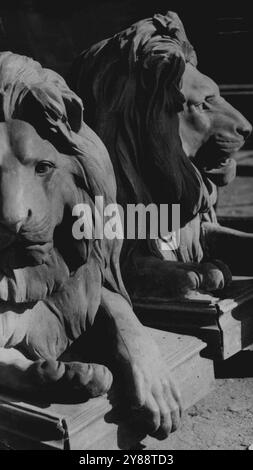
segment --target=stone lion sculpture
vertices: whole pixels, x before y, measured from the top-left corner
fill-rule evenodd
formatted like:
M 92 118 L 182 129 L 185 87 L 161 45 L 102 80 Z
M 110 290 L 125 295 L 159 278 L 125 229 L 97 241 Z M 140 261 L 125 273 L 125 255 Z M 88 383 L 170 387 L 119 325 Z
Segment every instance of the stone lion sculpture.
M 86 203 L 93 209 L 95 195 L 103 196 L 106 205 L 116 200 L 116 186 L 112 166 L 105 147 L 96 135 L 82 120 L 82 102 L 67 86 L 64 80 L 54 72 L 43 68 L 36 62 L 29 58 L 6 52 L 0 55 L 1 137 L 0 160 L 1 171 L 0 194 L 0 385 L 37 397 L 39 392 L 48 399 L 85 399 L 103 394 L 110 389 L 113 375 L 124 391 L 123 397 L 140 417 L 148 432 L 165 436 L 179 424 L 180 400 L 177 390 L 149 333 L 139 322 L 134 314 L 122 281 L 119 266 L 120 240 L 74 238 L 72 232 L 73 222 L 72 211 L 76 204 Z M 81 355 L 85 342 L 85 333 L 93 330 L 101 334 L 93 339 L 97 356 L 101 353 L 100 361 L 69 360 L 68 352 L 79 341 L 77 350 Z M 102 351 L 101 337 L 106 349 Z
M 158 234 L 156 238 L 147 235 L 146 240 L 125 240 L 122 255 L 122 274 L 132 300 L 148 299 L 195 298 L 223 288 L 231 280 L 231 273 L 252 273 L 252 235 L 229 229 L 218 224 L 214 209 L 217 195 L 216 187 L 228 184 L 235 177 L 236 167 L 232 154 L 240 149 L 251 130 L 251 126 L 243 116 L 220 96 L 218 87 L 212 79 L 202 74 L 197 68 L 196 55 L 186 36 L 182 23 L 175 13 L 169 12 L 165 15 L 157 14 L 153 17 L 137 22 L 124 31 L 91 47 L 77 58 L 69 72 L 69 83 L 84 102 L 84 118 L 100 137 L 108 149 L 116 175 L 119 203 L 126 208 L 127 204 L 168 204 L 169 213 L 172 204 L 180 204 L 180 244 L 174 244 L 172 225 L 168 225 L 167 233 Z

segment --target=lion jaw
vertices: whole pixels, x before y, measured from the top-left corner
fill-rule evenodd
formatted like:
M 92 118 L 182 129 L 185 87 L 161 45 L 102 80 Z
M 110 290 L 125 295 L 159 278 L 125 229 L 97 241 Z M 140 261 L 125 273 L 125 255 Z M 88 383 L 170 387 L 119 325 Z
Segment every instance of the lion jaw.
M 3 249 L 1 246 L 0 253 L 0 267 L 4 269 L 17 269 L 25 266 L 26 265 L 34 266 L 43 264 L 47 262 L 49 256 L 53 248 L 53 241 L 35 243 L 25 242 L 21 242 L 16 239 L 16 240 Z

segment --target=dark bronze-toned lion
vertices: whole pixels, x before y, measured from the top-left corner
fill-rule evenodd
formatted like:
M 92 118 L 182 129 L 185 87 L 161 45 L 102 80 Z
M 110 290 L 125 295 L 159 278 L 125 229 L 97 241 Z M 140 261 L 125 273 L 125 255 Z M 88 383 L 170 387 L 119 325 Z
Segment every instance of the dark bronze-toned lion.
M 220 96 L 218 87 L 213 80 L 198 71 L 196 55 L 186 36 L 182 23 L 175 13 L 169 11 L 165 16 L 160 14 L 137 23 L 109 39 L 103 41 L 86 50 L 76 60 L 69 74 L 70 85 L 84 101 L 84 118 L 102 139 L 108 150 L 115 170 L 118 190 L 118 201 L 126 208 L 127 204 L 168 204 L 169 214 L 173 203 L 180 205 L 180 244 L 173 242 L 172 224 L 168 226 L 167 233 L 158 235 L 155 239 L 150 236 L 145 240 L 125 240 L 122 257 L 123 278 L 132 299 L 143 299 L 190 298 L 223 288 L 231 277 L 231 273 L 252 273 L 252 235 L 228 229 L 219 225 L 215 216 L 216 187 L 228 184 L 235 176 L 236 166 L 231 154 L 240 149 L 251 130 L 251 126 L 243 116 Z
M 0 385 L 37 396 L 39 392 L 49 399 L 84 399 L 105 393 L 112 385 L 112 373 L 124 391 L 122 398 L 128 400 L 128 404 L 142 410 L 140 415 L 149 432 L 159 431 L 159 436 L 165 436 L 178 425 L 180 408 L 180 399 L 156 346 L 149 334 L 135 317 L 121 278 L 119 263 L 121 241 L 102 238 L 74 238 L 72 210 L 78 204 L 87 203 L 94 213 L 95 196 L 103 197 L 105 205 L 116 201 L 116 185 L 112 166 L 106 149 L 95 133 L 82 122 L 82 102 L 67 86 L 64 80 L 51 70 L 44 69 L 32 59 L 7 52 L 0 55 L 0 94 L 1 98 L 0 147 L 0 334 Z M 100 335 L 93 338 L 93 352 L 98 360 L 91 363 L 81 359 L 86 335 L 91 330 Z M 73 361 L 68 354 L 71 349 L 80 355 Z M 103 213 L 96 214 L 102 223 Z

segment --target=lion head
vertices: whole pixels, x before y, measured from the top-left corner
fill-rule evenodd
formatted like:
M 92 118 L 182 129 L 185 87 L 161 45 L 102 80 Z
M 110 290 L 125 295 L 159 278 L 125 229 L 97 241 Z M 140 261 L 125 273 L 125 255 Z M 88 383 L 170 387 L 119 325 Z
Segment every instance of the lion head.
M 74 64 L 69 74 L 71 86 L 83 99 L 85 119 L 101 138 L 107 147 L 113 162 L 118 182 L 118 198 L 121 203 L 132 202 L 178 203 L 181 207 L 181 221 L 183 225 L 198 213 L 208 211 L 213 202 L 213 195 L 214 188 L 210 180 L 220 185 L 228 183 L 235 175 L 235 164 L 230 155 L 242 146 L 252 128 L 245 118 L 220 96 L 217 85 L 209 78 L 200 73 L 197 69 L 196 55 L 186 36 L 182 23 L 175 13 L 169 12 L 164 16 L 159 14 L 134 24 L 124 31 L 84 51 Z
M 204 75 L 189 63 L 186 63 L 184 73 L 182 79 L 182 92 L 185 99 L 183 112 L 179 113 L 179 130 L 183 148 L 187 156 L 190 157 L 197 167 L 219 186 L 227 184 L 235 177 L 235 162 L 231 156 L 240 149 L 251 132 L 251 126 L 247 120 L 232 106 L 221 96 L 217 84 L 210 78 Z
M 87 203 L 94 214 L 95 196 L 102 196 L 106 205 L 116 200 L 116 186 L 112 166 L 105 147 L 96 135 L 82 120 L 82 102 L 67 86 L 64 80 L 54 72 L 43 68 L 36 62 L 28 58 L 7 52 L 0 55 L 0 77 L 1 113 L 0 132 L 1 143 L 0 156 L 1 177 L 0 184 L 0 299 L 15 302 L 29 302 L 45 298 L 73 277 L 80 267 L 92 261 L 100 273 L 100 279 L 104 279 L 113 290 L 125 293 L 120 274 L 119 265 L 120 241 L 90 238 L 74 239 L 72 232 L 73 221 L 72 210 L 76 204 Z M 102 221 L 103 214 L 98 213 Z

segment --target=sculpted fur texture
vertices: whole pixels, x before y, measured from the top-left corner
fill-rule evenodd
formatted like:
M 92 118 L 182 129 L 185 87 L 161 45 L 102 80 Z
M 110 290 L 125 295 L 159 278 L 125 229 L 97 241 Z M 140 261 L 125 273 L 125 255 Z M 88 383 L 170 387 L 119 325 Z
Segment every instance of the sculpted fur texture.
M 180 398 L 156 345 L 135 316 L 122 281 L 119 265 L 121 242 L 116 239 L 75 239 L 72 235 L 73 218 L 72 211 L 76 204 L 87 203 L 93 212 L 95 196 L 102 196 L 106 205 L 116 201 L 116 187 L 113 168 L 106 150 L 100 139 L 82 120 L 82 102 L 68 87 L 61 77 L 29 58 L 7 52 L 0 54 L 0 78 L 1 110 L 0 135 L 1 142 L 0 155 L 1 178 L 0 183 L 0 385 L 37 397 L 39 393 L 48 400 L 82 400 L 106 393 L 111 388 L 113 377 L 125 393 L 118 398 L 126 400 L 129 407 L 135 406 L 135 415 L 141 410 L 140 420 L 145 431 L 165 436 L 179 424 Z M 87 343 L 88 333 L 94 339 Z
M 251 126 L 242 115 L 221 97 L 216 83 L 197 69 L 196 55 L 186 36 L 182 23 L 175 13 L 170 12 L 140 21 L 118 34 L 93 46 L 76 59 L 69 74 L 69 83 L 84 101 L 84 118 L 101 138 L 108 149 L 115 171 L 118 190 L 118 201 L 124 206 L 129 203 L 158 204 L 180 204 L 180 244 L 174 248 L 171 243 L 172 227 L 168 225 L 168 235 L 152 239 L 148 236 L 146 240 L 125 240 L 122 255 L 122 271 L 127 288 L 133 300 L 147 299 L 190 298 L 221 289 L 231 280 L 231 272 L 240 271 L 245 268 L 240 260 L 252 245 L 252 236 L 221 227 L 217 222 L 214 207 L 217 196 L 216 186 L 226 185 L 234 179 L 236 168 L 233 153 L 240 149 L 251 130 Z M 252 271 L 252 262 L 245 270 Z

